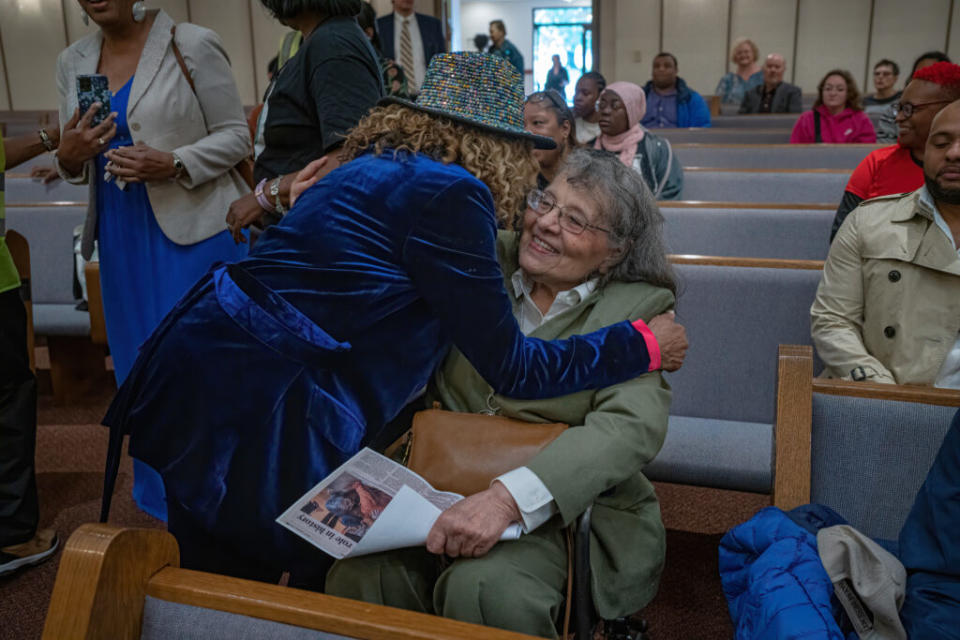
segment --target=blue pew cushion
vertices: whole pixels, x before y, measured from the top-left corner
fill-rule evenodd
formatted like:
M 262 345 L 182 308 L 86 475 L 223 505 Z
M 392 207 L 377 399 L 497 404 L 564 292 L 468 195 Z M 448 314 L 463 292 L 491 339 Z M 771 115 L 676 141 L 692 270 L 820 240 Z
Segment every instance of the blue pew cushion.
M 90 317 L 88 311 L 77 311 L 74 303 L 64 304 L 57 304 L 53 303 L 39 304 L 34 303 L 33 311 L 34 330 L 36 334 L 43 335 L 74 336 L 90 336 Z
M 772 424 L 670 415 L 667 436 L 659 454 L 643 471 L 650 480 L 769 494 L 772 486 L 773 430 Z

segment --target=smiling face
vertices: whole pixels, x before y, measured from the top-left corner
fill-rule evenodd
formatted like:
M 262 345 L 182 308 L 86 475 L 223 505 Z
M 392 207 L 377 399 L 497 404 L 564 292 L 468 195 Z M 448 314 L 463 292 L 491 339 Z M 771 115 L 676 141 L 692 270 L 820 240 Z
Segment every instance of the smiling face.
M 557 207 L 545 215 L 539 215 L 528 206 L 524 215 L 522 233 L 519 245 L 519 265 L 534 282 L 555 293 L 571 289 L 586 281 L 594 274 L 606 272 L 615 263 L 615 253 L 610 247 L 607 233 L 588 227 L 578 236 L 560 227 L 559 212 Z M 571 187 L 561 174 L 545 189 L 564 211 L 564 215 L 575 215 L 589 224 L 605 226 L 598 201 L 586 194 Z
M 608 89 L 603 92 L 597 105 L 600 116 L 598 122 L 602 133 L 607 136 L 615 136 L 626 131 L 629 127 L 629 120 L 625 105 L 619 95 L 613 91 Z
M 90 18 L 94 23 L 101 27 L 132 22 L 132 7 L 134 0 L 78 0 L 82 9 Z
M 542 171 L 549 173 L 556 168 L 567 150 L 567 138 L 570 133 L 571 126 L 570 122 L 559 123 L 556 113 L 547 106 L 549 99 L 545 101 L 537 102 L 527 102 L 524 108 L 524 128 L 529 132 L 549 137 L 556 142 L 557 147 L 552 150 L 534 150 L 532 154 L 539 164 Z
M 933 120 L 924 155 L 924 173 L 927 186 L 936 201 L 954 205 L 960 204 L 960 104 L 953 102 L 938 113 Z
M 898 128 L 898 141 L 901 146 L 911 149 L 918 158 L 923 155 L 933 118 L 946 103 L 934 104 L 926 104 L 945 100 L 947 96 L 939 85 L 925 80 L 915 79 L 909 82 L 900 99 L 901 103 L 907 103 L 925 105 L 920 107 L 915 107 L 910 117 L 906 118 L 902 110 L 897 114 L 896 121 Z
M 847 96 L 847 87 L 846 80 L 841 75 L 831 75 L 826 78 L 821 94 L 822 103 L 832 112 L 839 112 L 846 106 Z
M 598 101 L 600 92 L 597 82 L 589 78 L 581 78 L 576 85 L 574 100 L 574 114 L 579 117 L 584 118 L 593 114 L 596 109 L 596 102 Z
M 755 61 L 752 48 L 749 43 L 745 42 L 737 46 L 733 53 L 733 61 L 740 67 L 747 67 L 754 63 Z

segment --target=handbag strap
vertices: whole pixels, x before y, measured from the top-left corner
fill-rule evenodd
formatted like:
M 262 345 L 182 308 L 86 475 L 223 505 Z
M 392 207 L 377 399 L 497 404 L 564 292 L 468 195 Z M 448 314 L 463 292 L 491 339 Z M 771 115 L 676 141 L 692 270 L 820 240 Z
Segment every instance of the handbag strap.
M 814 143 L 822 143 L 821 128 L 821 116 L 818 111 L 814 110 L 814 118 L 815 138 Z
M 171 27 L 171 37 L 172 35 L 171 46 L 182 73 L 187 81 L 194 95 L 197 95 L 196 87 L 180 50 L 176 43 L 176 24 Z

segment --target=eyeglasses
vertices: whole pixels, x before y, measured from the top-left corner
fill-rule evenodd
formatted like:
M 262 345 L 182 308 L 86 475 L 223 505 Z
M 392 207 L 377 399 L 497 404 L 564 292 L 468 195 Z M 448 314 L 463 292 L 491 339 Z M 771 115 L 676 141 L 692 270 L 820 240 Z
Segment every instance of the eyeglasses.
M 903 113 L 905 119 L 909 119 L 920 108 L 932 105 L 941 104 L 947 104 L 952 101 L 946 100 L 942 100 L 922 103 L 899 102 L 893 105 L 893 111 L 895 118 L 898 114 Z
M 546 91 L 536 92 L 529 95 L 526 99 L 526 103 L 540 103 L 548 100 L 557 108 L 562 111 L 568 111 L 569 108 L 557 91 L 551 89 Z
M 535 188 L 528 194 L 527 201 L 528 206 L 539 216 L 545 216 L 555 209 L 558 213 L 558 221 L 560 228 L 575 235 L 580 235 L 588 228 L 603 232 L 610 233 L 608 229 L 588 223 L 582 213 L 569 211 L 569 208 L 559 206 L 555 198 L 549 193 Z

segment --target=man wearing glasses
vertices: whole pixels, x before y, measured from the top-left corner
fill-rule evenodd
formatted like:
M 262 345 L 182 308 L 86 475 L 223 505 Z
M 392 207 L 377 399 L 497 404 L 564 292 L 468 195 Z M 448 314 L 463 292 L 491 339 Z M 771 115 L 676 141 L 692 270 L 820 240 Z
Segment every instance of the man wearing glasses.
M 899 102 L 894 105 L 898 130 L 898 143 L 873 151 L 863 160 L 851 175 L 835 217 L 831 234 L 831 243 L 850 212 L 866 200 L 880 196 L 914 191 L 923 185 L 923 155 L 931 123 L 935 115 L 949 103 L 960 98 L 960 65 L 944 62 L 939 62 L 917 71 L 903 92 Z
M 875 64 L 873 72 L 873 81 L 876 90 L 874 94 L 864 97 L 863 101 L 864 111 L 873 117 L 879 117 L 879 120 L 874 120 L 878 143 L 895 143 L 899 134 L 895 119 L 889 108 L 900 101 L 903 91 L 897 91 L 896 86 L 899 75 L 899 67 L 893 60 L 883 59 Z

